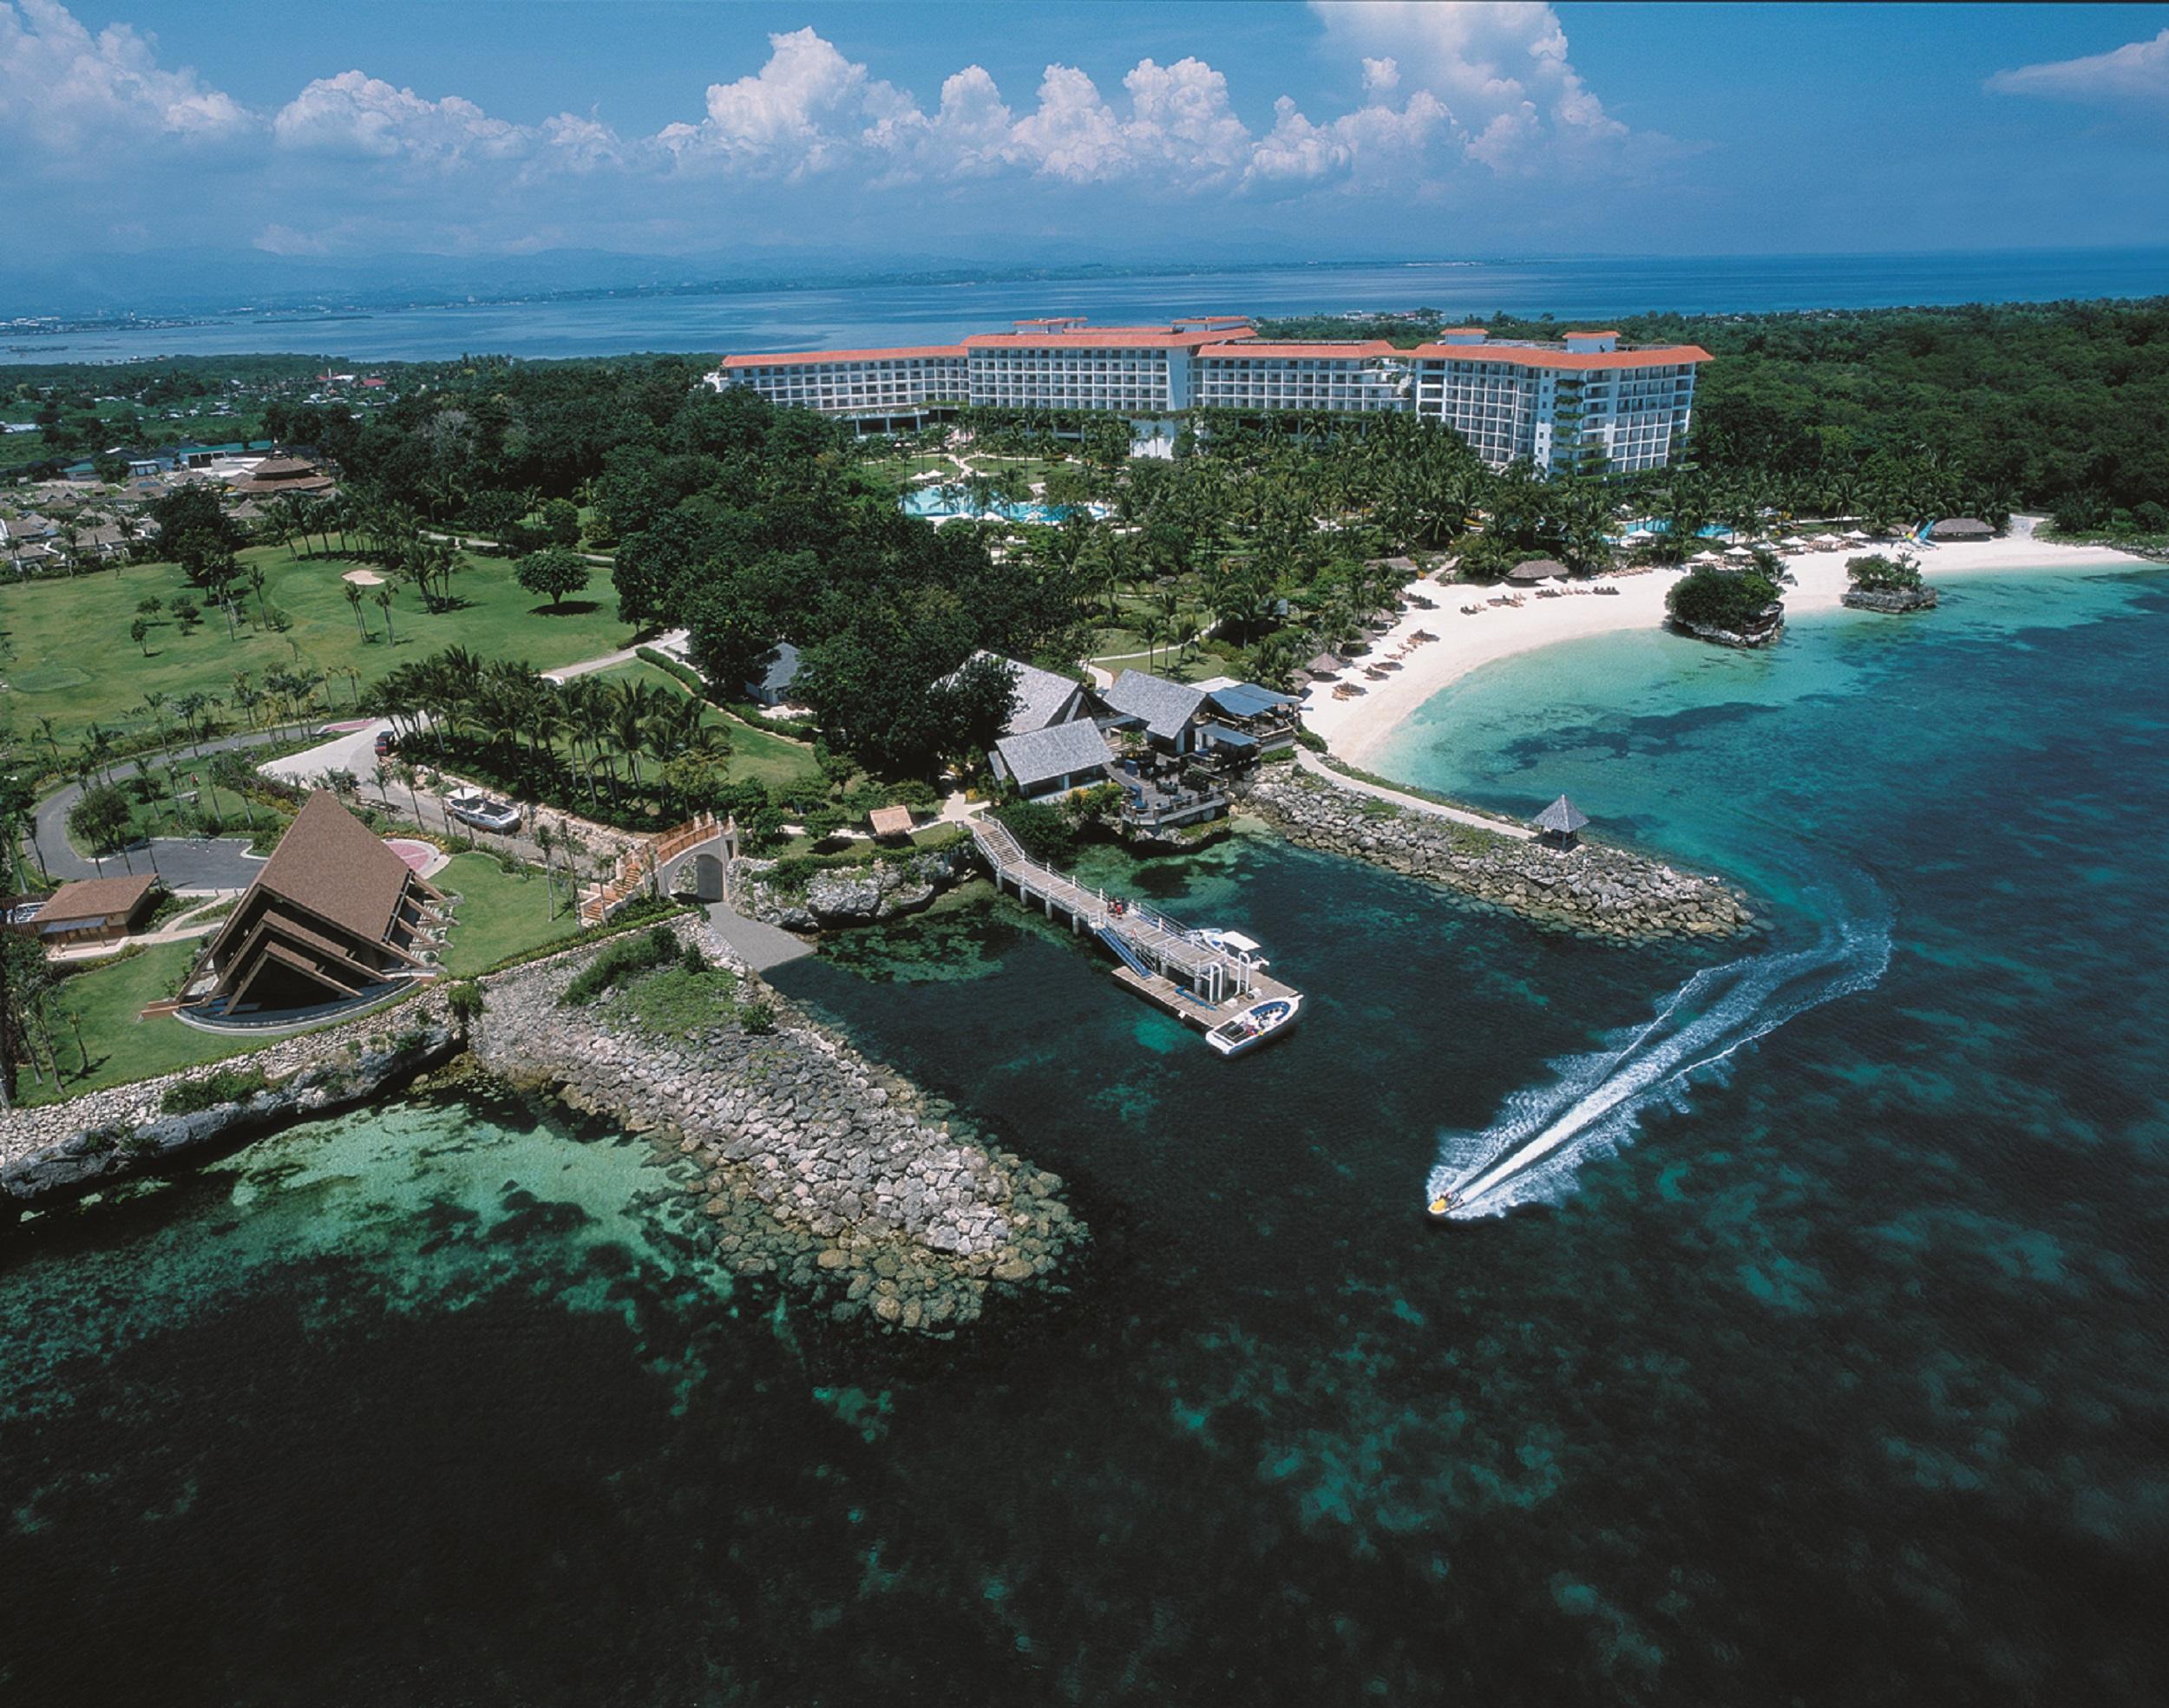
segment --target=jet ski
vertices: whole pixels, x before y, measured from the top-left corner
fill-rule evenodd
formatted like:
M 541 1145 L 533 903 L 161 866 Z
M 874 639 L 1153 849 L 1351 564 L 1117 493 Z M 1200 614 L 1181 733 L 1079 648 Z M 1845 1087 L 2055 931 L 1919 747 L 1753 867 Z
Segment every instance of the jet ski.
M 1450 1191 L 1442 1191 L 1431 1198 L 1426 1204 L 1426 1216 L 1433 1221 L 1444 1221 L 1451 1219 L 1454 1211 L 1461 1207 L 1461 1201 Z

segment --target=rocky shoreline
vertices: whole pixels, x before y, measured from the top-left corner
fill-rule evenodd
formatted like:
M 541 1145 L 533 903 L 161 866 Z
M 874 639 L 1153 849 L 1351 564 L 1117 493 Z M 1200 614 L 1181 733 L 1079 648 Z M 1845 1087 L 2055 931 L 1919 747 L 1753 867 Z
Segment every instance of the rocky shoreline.
M 1403 875 L 1425 880 L 1550 928 L 1616 941 L 1725 939 L 1745 933 L 1755 923 L 1744 895 L 1714 878 L 1683 872 L 1615 847 L 1587 841 L 1565 851 L 1457 823 L 1341 788 L 1289 764 L 1263 767 L 1241 795 L 1245 808 L 1297 845 L 1365 861 Z
M 207 1157 L 226 1146 L 302 1121 L 337 1115 L 377 1100 L 458 1054 L 462 1041 L 439 991 L 430 991 L 392 1011 L 379 1011 L 344 1025 L 279 1041 L 263 1050 L 150 1080 L 106 1089 L 58 1103 L 10 1111 L 0 1127 L 0 1223 L 25 1210 L 48 1207 L 140 1175 L 161 1173 Z M 184 1115 L 166 1115 L 162 1106 L 166 1090 L 237 1067 L 260 1070 L 272 1084 L 250 1096 Z
M 887 852 L 869 861 L 817 867 L 797 884 L 784 880 L 792 867 L 783 861 L 741 857 L 732 866 L 731 887 L 737 910 L 759 921 L 803 933 L 833 926 L 876 923 L 924 908 L 941 892 L 977 874 L 980 863 L 968 840 L 947 848 Z
M 1734 631 L 1717 625 L 1685 621 L 1676 617 L 1669 618 L 1669 625 L 1678 632 L 1714 644 L 1744 650 L 1753 650 L 1775 645 L 1783 636 L 1785 624 L 1781 611 L 1765 625 L 1759 625 L 1750 631 Z
M 1875 590 L 1850 589 L 1840 595 L 1841 604 L 1846 607 L 1893 614 L 1899 614 L 1936 608 L 1940 598 L 1936 589 L 1923 586 L 1914 589 Z
M 697 1039 L 660 1038 L 642 1031 L 608 1001 L 567 1007 L 559 998 L 605 946 L 593 942 L 478 979 L 485 1006 L 463 1035 L 436 989 L 395 1010 L 275 1044 L 257 1053 L 6 1116 L 0 1135 L 0 1223 L 141 1176 L 173 1171 L 287 1125 L 339 1114 L 392 1096 L 432 1068 L 476 1070 L 515 1090 L 554 1096 L 699 1166 L 694 1193 L 724 1264 L 739 1276 L 768 1276 L 824 1306 L 833 1319 L 944 1337 L 979 1319 L 992 1301 L 1059 1291 L 1090 1234 L 1061 1198 L 1062 1180 L 953 1127 L 938 1103 L 803 1015 L 727 951 L 697 913 L 678 913 L 665 927 L 735 976 L 741 998 L 765 1004 L 772 1019 L 758 1031 L 728 1012 Z M 272 1084 L 250 1096 L 182 1116 L 161 1112 L 167 1088 L 235 1067 L 259 1070 Z
M 863 1318 L 880 1326 L 942 1336 L 977 1319 L 991 1299 L 1058 1287 L 1063 1264 L 1087 1240 L 1087 1229 L 1060 1199 L 1061 1180 L 953 1129 L 917 1089 L 814 1023 L 763 985 L 758 994 L 777 1013 L 772 1031 L 755 1032 L 732 1023 L 684 1042 L 634 1031 L 606 1003 L 567 1008 L 558 1000 L 586 955 L 531 964 L 491 980 L 469 1043 L 477 1063 L 514 1086 L 554 1092 L 573 1107 L 645 1133 L 700 1164 L 697 1191 L 726 1266 L 741 1275 L 770 1275 L 821 1302 L 838 1322 Z M 672 927 L 755 986 L 755 974 L 724 956 L 698 919 L 682 916 Z

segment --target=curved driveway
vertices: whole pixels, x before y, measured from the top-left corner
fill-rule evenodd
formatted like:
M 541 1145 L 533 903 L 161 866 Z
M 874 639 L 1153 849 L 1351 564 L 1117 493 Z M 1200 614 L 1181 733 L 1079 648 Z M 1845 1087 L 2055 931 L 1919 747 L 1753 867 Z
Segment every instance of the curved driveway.
M 103 858 L 102 876 L 153 868 L 170 888 L 179 891 L 246 888 L 264 861 L 248 854 L 249 838 L 159 838 L 131 844 L 122 854 Z M 83 792 L 80 784 L 69 782 L 39 803 L 35 815 L 36 841 L 47 871 L 59 881 L 102 876 L 102 865 L 75 852 L 65 828 L 68 813 Z M 177 769 L 188 769 L 187 762 L 220 751 L 267 743 L 275 738 L 276 731 L 252 731 L 206 743 L 176 754 Z M 116 781 L 142 772 L 141 760 L 118 762 L 110 769 Z

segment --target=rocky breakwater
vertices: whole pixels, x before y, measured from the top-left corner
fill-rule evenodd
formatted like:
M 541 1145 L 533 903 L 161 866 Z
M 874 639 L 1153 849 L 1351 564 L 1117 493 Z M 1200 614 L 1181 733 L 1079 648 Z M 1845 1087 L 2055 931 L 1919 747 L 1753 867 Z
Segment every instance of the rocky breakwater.
M 902 848 L 878 853 L 870 861 L 845 859 L 826 863 L 816 857 L 774 861 L 743 858 L 733 864 L 732 892 L 738 911 L 763 922 L 800 932 L 876 922 L 925 907 L 940 893 L 973 874 L 976 856 L 968 841 L 960 840 L 955 846 L 936 849 Z
M 1262 768 L 1243 794 L 1245 807 L 1299 845 L 1360 859 L 1401 874 L 1423 879 L 1551 928 L 1622 941 L 1729 937 L 1748 930 L 1753 919 L 1743 896 L 1714 878 L 1686 873 L 1615 847 L 1587 842 L 1566 850 L 1478 828 L 1350 790 L 1290 764 Z
M 85 1094 L 62 1103 L 0 1114 L 0 1218 L 91 1193 L 138 1175 L 163 1173 L 203 1159 L 235 1142 L 300 1121 L 332 1116 L 376 1101 L 458 1053 L 462 1039 L 439 992 L 430 991 L 394 1009 L 271 1044 L 262 1050 L 195 1069 Z M 261 1081 L 242 1096 L 184 1113 L 167 1113 L 168 1092 L 201 1082 L 225 1084 L 236 1074 Z
M 767 1275 L 822 1302 L 839 1322 L 862 1318 L 881 1327 L 944 1336 L 976 1319 L 993 1299 L 1058 1288 L 1063 1262 L 1083 1245 L 1087 1230 L 1059 1198 L 1060 1179 L 951 1129 L 916 1089 L 808 1019 L 724 954 L 703 923 L 689 917 L 672 928 L 738 974 L 741 1011 L 758 1001 L 772 1011 L 768 1031 L 732 1021 L 687 1040 L 653 1037 L 610 999 L 567 1007 L 560 998 L 593 952 L 576 951 L 494 978 L 470 1040 L 479 1063 L 512 1083 L 554 1090 L 571 1105 L 649 1135 L 660 1151 L 695 1158 L 702 1174 L 691 1185 L 725 1263 L 741 1275 Z

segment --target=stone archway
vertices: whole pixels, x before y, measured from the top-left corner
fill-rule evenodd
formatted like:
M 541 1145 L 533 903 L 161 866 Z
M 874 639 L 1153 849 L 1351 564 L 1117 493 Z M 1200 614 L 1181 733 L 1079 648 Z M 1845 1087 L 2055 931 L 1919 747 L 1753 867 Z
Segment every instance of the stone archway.
M 722 861 L 715 854 L 704 852 L 691 856 L 694 898 L 704 903 L 720 901 L 726 898 L 725 871 Z

